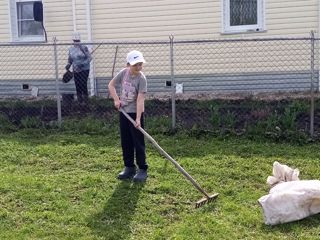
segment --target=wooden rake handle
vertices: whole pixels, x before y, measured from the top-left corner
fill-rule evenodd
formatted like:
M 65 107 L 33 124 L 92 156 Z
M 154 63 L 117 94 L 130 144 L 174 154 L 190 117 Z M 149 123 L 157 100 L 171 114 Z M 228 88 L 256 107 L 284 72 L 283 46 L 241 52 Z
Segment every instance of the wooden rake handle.
M 191 182 L 194 187 L 204 195 L 205 195 L 206 198 L 210 198 L 209 194 L 187 173 L 180 165 L 177 161 L 172 158 L 168 153 L 163 150 L 160 146 L 144 129 L 139 126 L 137 129 L 157 148 L 160 152 L 163 155 L 171 162 L 172 162 L 177 169 Z M 119 111 L 123 114 L 124 114 L 127 119 L 134 125 L 137 123 L 122 109 L 124 108 L 120 108 Z

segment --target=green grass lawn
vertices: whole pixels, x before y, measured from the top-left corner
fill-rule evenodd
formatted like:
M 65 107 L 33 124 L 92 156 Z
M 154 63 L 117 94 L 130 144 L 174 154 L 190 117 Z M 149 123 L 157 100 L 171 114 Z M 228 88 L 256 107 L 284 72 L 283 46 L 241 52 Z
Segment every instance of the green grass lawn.
M 271 143 L 260 143 L 239 138 L 218 139 L 211 137 L 202 137 L 198 139 L 182 134 L 171 136 L 158 135 L 153 136 L 165 150 L 183 166 L 199 183 L 210 194 L 218 192 L 219 196 L 215 201 L 198 209 L 194 209 L 194 203 L 203 197 L 184 177 L 148 143 L 147 154 L 150 168 L 148 181 L 144 184 L 136 184 L 129 181 L 120 181 L 115 178 L 122 167 L 121 150 L 117 131 L 111 130 L 109 134 L 92 135 L 52 132 L 41 133 L 35 130 L 0 135 L 0 239 L 145 239 L 288 239 L 319 239 L 320 227 L 320 216 L 318 215 L 296 222 L 272 227 L 264 225 L 262 211 L 257 201 L 261 196 L 268 193 L 267 178 L 272 172 L 272 163 L 276 161 L 300 169 L 300 179 L 320 179 L 320 143 L 315 143 L 303 146 Z

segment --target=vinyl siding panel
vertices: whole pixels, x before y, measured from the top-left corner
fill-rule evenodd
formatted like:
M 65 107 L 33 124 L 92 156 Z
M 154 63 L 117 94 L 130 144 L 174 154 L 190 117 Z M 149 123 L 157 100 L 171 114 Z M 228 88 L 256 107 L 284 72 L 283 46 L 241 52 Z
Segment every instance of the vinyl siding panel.
M 294 0 L 288 1 L 266 0 L 266 31 L 258 33 L 221 34 L 222 14 L 220 0 L 138 0 L 134 1 L 124 0 L 91 0 L 93 41 L 129 41 L 161 40 L 168 41 L 170 35 L 174 35 L 175 40 L 201 39 L 250 38 L 277 37 L 281 36 L 292 37 L 302 36 L 307 38 L 311 30 L 317 30 L 319 18 L 318 5 L 317 0 Z M 249 75 L 256 79 L 256 86 L 270 76 L 276 76 L 274 81 L 278 82 L 283 78 L 291 80 L 295 72 L 303 73 L 308 71 L 310 60 L 309 55 L 300 55 L 308 52 L 309 46 L 303 42 L 291 47 L 282 46 L 275 42 L 256 43 L 252 42 L 247 44 L 239 43 L 218 43 L 203 45 L 185 44 L 175 45 L 175 73 L 179 82 L 185 81 L 192 90 L 210 83 L 213 75 L 219 81 L 227 80 L 231 84 L 235 81 L 241 82 L 248 81 L 245 76 Z M 22 81 L 43 81 L 47 79 L 55 80 L 55 72 L 53 46 L 44 46 L 6 47 L 0 49 L 0 59 L 5 59 L 0 66 L 0 81 L 18 80 Z M 151 81 L 150 88 L 157 90 L 151 79 L 164 85 L 164 80 L 170 80 L 169 45 L 158 45 L 134 44 L 130 45 L 121 45 L 118 50 L 114 74 L 125 66 L 125 57 L 128 51 L 136 48 L 143 52 L 148 63 L 144 66 L 144 70 Z M 55 35 L 59 43 L 64 42 L 70 43 L 73 30 L 72 0 L 44 0 L 44 17 L 49 43 Z M 94 55 L 96 78 L 103 79 L 105 86 L 111 78 L 116 45 L 103 45 Z M 86 0 L 76 0 L 76 23 L 77 29 L 81 34 L 83 41 L 87 40 L 87 29 Z M 0 2 L 0 42 L 10 42 L 10 32 L 7 0 Z M 58 46 L 58 53 L 59 75 L 62 76 L 67 59 L 68 46 Z M 240 75 L 234 81 L 233 76 L 225 77 L 219 77 L 232 74 Z
M 302 35 L 307 36 L 311 30 L 316 30 L 318 27 L 318 4 L 316 0 L 310 0 L 302 1 L 298 0 L 286 1 L 267 0 L 265 3 L 265 9 L 266 17 L 265 19 L 267 31 L 256 33 L 221 34 L 221 20 L 222 16 L 221 7 L 221 1 L 205 0 L 194 1 L 186 0 L 128 1 L 124 0 L 120 1 L 111 1 L 93 0 L 93 5 L 92 10 L 93 16 L 94 38 L 98 40 L 106 39 L 111 40 L 146 40 L 165 39 L 172 34 L 178 39 L 235 38 L 270 37 Z
M 87 28 L 86 9 L 86 0 L 76 0 L 76 30 L 81 34 L 81 38 L 83 41 L 87 41 L 88 38 L 87 33 Z M 71 39 L 71 36 L 68 38 Z
M 288 1 L 266 0 L 265 7 L 266 19 L 265 19 L 267 31 L 258 33 L 225 34 L 221 34 L 222 15 L 221 6 L 221 1 L 209 0 L 155 0 L 151 1 L 147 0 L 139 0 L 133 1 L 125 0 L 117 1 L 91 0 L 92 18 L 92 32 L 94 41 L 109 40 L 161 40 L 168 39 L 168 35 L 174 35 L 176 39 L 196 39 L 219 38 L 241 38 L 283 36 L 307 36 L 311 30 L 317 30 L 319 18 L 318 5 L 317 0 L 294 0 Z M 72 1 L 68 0 L 53 0 L 55 1 L 43 0 L 44 10 L 45 24 L 48 35 L 48 38 L 51 42 L 53 36 L 57 37 L 59 41 L 70 41 L 70 36 L 73 30 L 72 7 Z M 0 2 L 0 42 L 9 42 L 11 38 L 10 33 L 8 10 L 8 1 L 5 0 Z M 81 33 L 83 40 L 87 40 L 86 0 L 76 0 L 76 20 L 77 30 Z
M 1 62 L 0 73 L 0 80 L 10 80 L 19 79 L 32 80 L 55 79 L 55 70 L 53 46 L 40 43 L 38 46 L 8 46 L 0 48 L 0 59 L 5 59 L 5 62 Z M 47 33 L 48 42 L 52 42 L 53 37 L 57 37 L 58 42 L 66 41 L 71 42 L 71 35 L 73 30 L 72 13 L 72 5 L 70 0 L 63 0 L 47 1 L 43 1 L 44 11 L 44 22 Z M 58 62 L 62 64 L 58 67 L 61 74 L 63 71 L 63 67 L 67 60 L 67 50 L 60 46 L 58 57 Z M 11 38 L 10 34 L 8 34 L 3 38 L 1 33 L 1 42 L 10 42 Z M 6 10 L 6 14 L 8 14 L 8 10 Z M 9 30 L 9 24 L 7 24 L 8 28 Z
M 52 38 L 55 36 L 59 42 L 64 41 L 70 41 L 73 29 L 72 6 L 72 2 L 69 0 L 43 0 L 44 10 L 44 21 L 46 29 L 48 36 L 48 41 L 52 43 Z
M 97 39 L 102 39 L 104 38 L 112 40 L 130 39 L 131 40 L 136 39 L 141 40 L 168 39 L 168 36 L 172 34 L 179 38 L 194 38 L 213 37 L 214 28 L 216 32 L 220 27 L 220 2 L 209 0 L 198 1 L 182 0 L 134 1 L 111 1 L 105 2 L 101 0 L 94 0 L 95 3 L 92 10 L 93 14 L 93 22 L 95 37 Z
M 267 32 L 263 35 L 272 36 L 296 36 L 300 35 L 309 36 L 310 31 L 318 29 L 319 14 L 318 9 L 318 2 L 315 0 L 309 0 L 303 1 L 297 0 L 285 1 L 268 0 L 266 3 L 266 20 Z
M 1 1 L 0 2 L 0 42 L 3 42 L 10 38 L 10 29 L 8 11 L 8 5 L 7 1 L 3 1 L 5 0 Z
M 44 21 L 46 29 L 48 36 L 48 41 L 52 41 L 52 37 L 55 36 L 60 40 L 70 40 L 70 36 L 73 30 L 72 13 L 72 4 L 70 0 L 53 0 L 55 1 L 43 0 L 44 12 Z M 10 42 L 11 40 L 10 30 L 11 28 L 9 20 L 10 13 L 9 8 L 8 0 L 2 0 L 0 3 L 0 42 Z M 16 23 L 14 18 L 11 19 L 12 24 Z

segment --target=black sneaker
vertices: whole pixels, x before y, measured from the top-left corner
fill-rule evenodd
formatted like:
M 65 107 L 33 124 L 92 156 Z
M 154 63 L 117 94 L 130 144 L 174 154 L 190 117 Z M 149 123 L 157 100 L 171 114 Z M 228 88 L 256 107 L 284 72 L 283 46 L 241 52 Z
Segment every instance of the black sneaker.
M 134 167 L 125 167 L 123 171 L 119 173 L 118 178 L 118 179 L 122 180 L 126 179 L 130 179 L 134 177 L 136 173 L 136 168 Z
M 146 181 L 147 177 L 148 177 L 147 172 L 147 170 L 145 169 L 139 169 L 137 173 L 134 175 L 133 180 L 135 182 L 142 182 Z

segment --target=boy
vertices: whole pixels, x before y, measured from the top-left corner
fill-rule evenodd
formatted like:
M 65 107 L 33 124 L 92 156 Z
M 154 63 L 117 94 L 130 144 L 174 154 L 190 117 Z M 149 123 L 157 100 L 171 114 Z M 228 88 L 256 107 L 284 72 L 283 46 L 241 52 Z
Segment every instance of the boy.
M 132 119 L 135 119 L 135 127 L 120 111 L 120 127 L 121 143 L 123 155 L 123 159 L 125 168 L 117 177 L 121 180 L 133 178 L 133 181 L 138 182 L 144 182 L 147 178 L 147 172 L 148 166 L 146 162 L 145 144 L 144 135 L 136 128 L 140 127 L 144 128 L 144 119 L 143 115 L 144 111 L 144 106 L 145 94 L 147 90 L 146 76 L 141 72 L 143 63 L 146 63 L 141 52 L 134 50 L 127 54 L 127 68 L 122 69 L 109 83 L 108 86 L 109 92 L 114 101 L 114 106 L 119 110 L 121 108 L 130 115 Z M 120 85 L 120 98 L 117 94 L 116 89 L 116 85 Z M 135 166 L 134 157 L 134 153 L 137 161 Z M 136 164 L 138 167 L 138 171 L 136 171 Z

